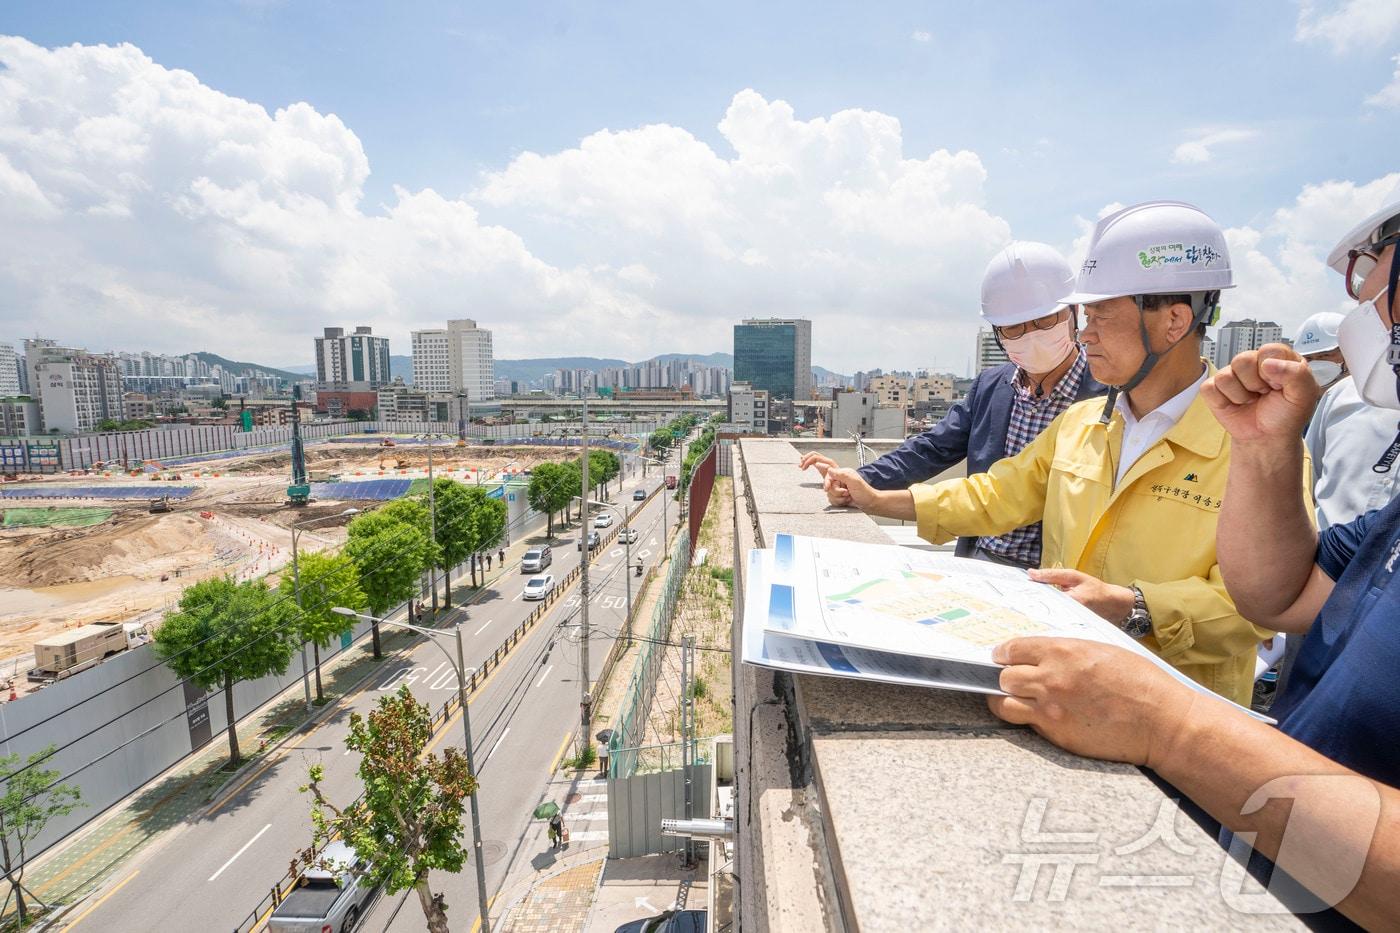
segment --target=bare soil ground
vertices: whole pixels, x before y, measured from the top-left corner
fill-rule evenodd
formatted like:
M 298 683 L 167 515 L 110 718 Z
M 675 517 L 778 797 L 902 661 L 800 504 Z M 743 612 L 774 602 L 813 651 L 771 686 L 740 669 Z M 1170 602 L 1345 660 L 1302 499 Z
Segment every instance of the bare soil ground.
M 156 622 L 176 603 L 183 588 L 196 580 L 230 573 L 242 579 L 277 571 L 290 559 L 290 524 L 326 515 L 328 521 L 300 533 L 302 550 L 317 550 L 343 541 L 348 517 L 335 520 L 350 503 L 324 501 L 301 508 L 287 507 L 284 496 L 290 473 L 289 454 L 234 457 L 142 476 L 58 475 L 34 480 L 53 485 L 159 484 L 178 475 L 180 484 L 199 487 L 189 498 L 171 501 L 171 513 L 149 513 L 147 500 L 101 500 L 113 513 L 106 521 L 86 527 L 21 527 L 0 529 L 0 681 L 26 671 L 33 643 L 69 628 L 108 620 Z M 307 448 L 308 470 L 340 473 L 343 481 L 426 476 L 428 448 L 401 444 L 390 449 L 366 444 L 323 444 Z M 468 482 L 483 481 L 564 454 L 556 448 L 442 447 L 433 449 L 434 472 Z M 0 504 L 22 508 L 94 506 L 97 500 L 4 500 Z

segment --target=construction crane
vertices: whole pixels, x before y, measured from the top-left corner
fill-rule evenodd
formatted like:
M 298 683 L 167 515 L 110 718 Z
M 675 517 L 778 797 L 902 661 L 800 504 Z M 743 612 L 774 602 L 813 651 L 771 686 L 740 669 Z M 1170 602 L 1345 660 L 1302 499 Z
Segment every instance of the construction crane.
M 291 405 L 291 484 L 287 488 L 287 504 L 297 508 L 309 504 L 311 491 L 306 468 L 304 448 L 301 436 L 298 406 L 301 396 L 301 387 L 297 384 L 293 389 Z

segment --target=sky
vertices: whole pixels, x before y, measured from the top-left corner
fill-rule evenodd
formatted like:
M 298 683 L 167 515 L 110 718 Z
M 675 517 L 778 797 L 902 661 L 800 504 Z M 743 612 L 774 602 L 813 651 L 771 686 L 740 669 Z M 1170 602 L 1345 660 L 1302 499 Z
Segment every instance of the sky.
M 321 327 L 369 324 L 407 355 L 409 331 L 466 316 L 493 330 L 497 358 L 588 355 L 640 360 L 659 353 L 731 351 L 733 323 L 748 316 L 812 318 L 814 363 L 845 373 L 874 368 L 965 371 L 975 342 L 981 269 L 1011 238 L 1047 241 L 1077 259 L 1095 219 L 1113 206 L 1166 197 L 1197 203 L 1226 228 L 1237 287 L 1225 295 L 1224 318 L 1272 318 L 1289 334 L 1313 311 L 1346 308 L 1340 281 L 1321 261 L 1336 239 L 1363 216 L 1400 196 L 1400 4 L 1392 0 L 1244 0 L 1227 4 L 993 3 L 519 4 L 330 0 L 10 0 L 0 7 L 0 342 L 40 335 L 97 350 L 207 351 L 273 365 L 307 364 Z

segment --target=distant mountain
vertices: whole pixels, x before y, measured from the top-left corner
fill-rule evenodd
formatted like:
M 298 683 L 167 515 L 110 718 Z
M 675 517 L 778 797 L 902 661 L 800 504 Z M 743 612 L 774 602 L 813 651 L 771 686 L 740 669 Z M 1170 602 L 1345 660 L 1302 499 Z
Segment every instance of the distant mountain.
M 256 370 L 294 382 L 304 381 L 307 377 L 307 373 L 273 367 L 262 364 L 230 360 L 221 356 L 205 351 L 200 351 L 185 355 L 195 357 L 210 365 L 219 365 L 225 370 L 238 376 Z M 314 367 L 309 371 L 314 374 Z
M 675 360 L 691 360 L 702 365 L 728 368 L 733 369 L 733 359 L 732 354 L 719 352 L 703 355 L 679 353 L 673 353 L 663 354 L 645 362 L 658 362 L 663 364 Z
M 412 384 L 412 357 L 405 355 L 391 355 L 389 359 L 390 365 L 390 378 L 401 377 L 405 383 Z
M 847 383 L 851 382 L 853 377 L 828 370 L 822 367 L 814 365 L 812 368 L 814 379 L 819 382 L 829 380 Z

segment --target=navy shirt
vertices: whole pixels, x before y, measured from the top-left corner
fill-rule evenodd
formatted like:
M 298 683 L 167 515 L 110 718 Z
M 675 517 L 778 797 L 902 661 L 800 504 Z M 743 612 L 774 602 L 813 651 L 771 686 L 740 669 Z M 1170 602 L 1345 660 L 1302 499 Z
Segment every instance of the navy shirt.
M 1400 498 L 1347 524 L 1331 526 L 1320 535 L 1316 563 L 1336 584 L 1303 642 L 1285 693 L 1270 713 L 1279 720 L 1280 730 L 1330 759 L 1382 783 L 1400 787 L 1400 503 Z

